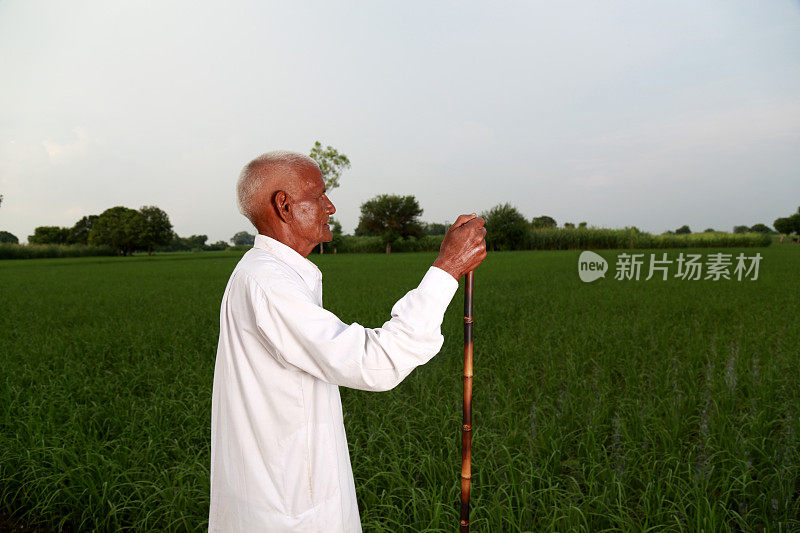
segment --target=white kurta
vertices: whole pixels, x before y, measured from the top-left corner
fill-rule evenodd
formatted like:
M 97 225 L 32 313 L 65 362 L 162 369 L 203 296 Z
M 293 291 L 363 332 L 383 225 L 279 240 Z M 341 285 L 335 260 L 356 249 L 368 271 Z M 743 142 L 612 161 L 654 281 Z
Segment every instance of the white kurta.
M 395 387 L 416 367 L 429 361 L 442 347 L 441 325 L 444 313 L 459 284 L 443 270 L 431 266 L 418 287 L 410 291 L 393 306 L 390 319 L 380 328 L 365 328 L 355 323 L 347 325 L 322 307 L 321 274 L 317 266 L 286 245 L 258 234 L 253 248 L 244 255 L 230 277 L 221 303 L 220 332 L 213 386 L 211 424 L 211 491 L 209 530 L 229 532 L 361 532 L 361 528 L 338 385 L 379 392 Z M 368 294 L 368 285 L 352 289 Z

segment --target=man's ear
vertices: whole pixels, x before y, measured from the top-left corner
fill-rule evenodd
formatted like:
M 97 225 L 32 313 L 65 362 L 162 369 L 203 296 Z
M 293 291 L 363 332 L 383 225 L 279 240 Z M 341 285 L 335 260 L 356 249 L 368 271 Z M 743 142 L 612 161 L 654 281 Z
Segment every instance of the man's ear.
M 289 222 L 292 216 L 290 199 L 287 193 L 282 190 L 280 190 L 274 193 L 272 202 L 278 215 L 283 222 Z

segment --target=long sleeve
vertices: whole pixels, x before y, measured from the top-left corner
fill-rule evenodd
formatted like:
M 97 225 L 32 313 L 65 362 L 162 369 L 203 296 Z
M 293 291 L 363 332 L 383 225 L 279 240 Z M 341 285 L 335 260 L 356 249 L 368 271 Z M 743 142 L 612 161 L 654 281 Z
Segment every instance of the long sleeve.
M 457 280 L 439 268 L 431 266 L 417 288 L 410 291 L 393 306 L 390 319 L 379 328 L 370 329 L 355 323 L 347 325 L 332 313 L 319 306 L 308 289 L 296 283 L 271 283 L 265 287 L 259 286 L 261 297 L 253 293 L 255 320 L 265 348 L 284 366 L 291 365 L 329 383 L 363 390 L 380 391 L 389 390 L 401 382 L 414 368 L 427 362 L 440 350 L 443 343 L 441 328 L 444 313 L 458 286 Z

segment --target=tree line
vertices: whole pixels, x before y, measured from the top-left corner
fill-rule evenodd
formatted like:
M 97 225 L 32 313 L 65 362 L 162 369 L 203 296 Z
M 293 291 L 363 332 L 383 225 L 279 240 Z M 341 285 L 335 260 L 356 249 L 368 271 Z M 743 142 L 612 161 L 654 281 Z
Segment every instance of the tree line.
M 121 206 L 117 206 L 108 209 L 97 215 L 87 215 L 78 220 L 72 227 L 44 226 L 37 227 L 28 238 L 29 244 L 47 244 L 109 246 L 124 255 L 129 255 L 135 251 L 146 251 L 151 254 L 155 248 L 170 243 L 175 237 L 168 215 L 161 209 L 155 206 L 144 206 L 137 210 Z
M 192 235 L 188 237 L 182 237 L 176 234 L 166 212 L 155 206 L 144 206 L 137 210 L 121 206 L 117 206 L 106 210 L 99 215 L 84 216 L 71 227 L 45 226 L 37 227 L 28 238 L 29 244 L 86 245 L 111 247 L 123 255 L 130 255 L 134 252 L 145 251 L 149 254 L 158 251 L 225 250 L 229 245 L 223 241 L 207 244 L 207 235 Z
M 28 240 L 32 244 L 83 244 L 112 247 L 126 256 L 136 251 L 146 251 L 221 250 L 227 249 L 227 243 L 221 241 L 208 245 L 206 235 L 178 236 L 174 231 L 166 213 L 156 206 L 144 206 L 138 210 L 118 206 L 109 209 L 100 214 L 82 217 L 72 228 L 52 226 L 38 226 Z M 388 255 L 397 242 L 420 239 L 426 236 L 444 235 L 450 223 L 425 223 L 420 220 L 423 210 L 413 195 L 381 194 L 361 204 L 359 221 L 354 233 L 355 237 L 379 237 Z M 529 220 L 511 204 L 500 204 L 480 214 L 486 221 L 486 240 L 489 250 L 505 250 L 524 249 L 526 239 L 530 242 L 530 231 L 558 229 L 557 221 L 549 215 L 540 215 Z M 330 145 L 324 146 L 317 140 L 308 155 L 317 162 L 328 191 L 339 186 L 341 173 L 350 166 L 349 158 Z M 785 235 L 800 234 L 800 207 L 798 212 L 790 216 L 776 219 L 774 223 L 775 230 Z M 333 239 L 329 246 L 335 251 L 347 236 L 342 234 L 341 224 L 331 216 L 330 223 Z M 732 233 L 776 233 L 762 222 L 751 226 L 735 226 Z M 242 230 L 230 239 L 237 246 L 253 245 L 254 235 Z M 681 235 L 693 233 L 687 224 L 673 230 L 667 230 L 663 235 Z M 564 222 L 563 229 L 589 229 L 586 221 L 577 223 Z M 0 230 L 0 242 L 18 243 L 16 236 Z M 706 228 L 705 233 L 714 233 L 714 228 Z M 636 227 L 625 228 L 642 234 Z M 324 246 L 321 242 L 318 252 L 323 253 Z

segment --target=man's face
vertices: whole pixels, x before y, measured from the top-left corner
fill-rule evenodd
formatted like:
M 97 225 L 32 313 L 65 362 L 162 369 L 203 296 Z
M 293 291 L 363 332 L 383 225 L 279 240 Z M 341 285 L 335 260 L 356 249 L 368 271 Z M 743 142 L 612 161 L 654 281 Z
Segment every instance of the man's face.
M 308 249 L 309 253 L 318 243 L 331 241 L 333 236 L 327 220 L 335 211 L 335 207 L 326 195 L 326 188 L 320 171 L 311 165 L 296 169 L 296 186 L 293 196 L 293 209 L 292 230 L 297 243 L 304 249 Z

